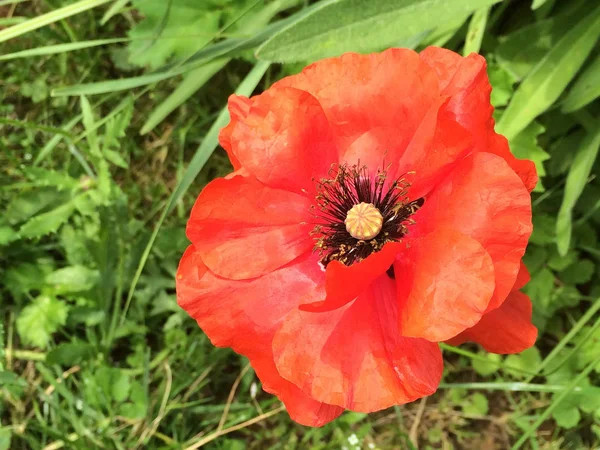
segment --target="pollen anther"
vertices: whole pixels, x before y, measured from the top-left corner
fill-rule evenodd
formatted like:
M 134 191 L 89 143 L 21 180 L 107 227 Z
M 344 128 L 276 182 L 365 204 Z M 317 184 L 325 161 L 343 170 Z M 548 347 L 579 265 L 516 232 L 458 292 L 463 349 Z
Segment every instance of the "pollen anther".
M 383 222 L 383 217 L 380 211 L 371 203 L 362 202 L 353 206 L 348 212 L 345 221 L 346 229 L 350 235 L 356 239 L 363 240 L 369 240 L 374 238 L 378 235 L 382 228 Z

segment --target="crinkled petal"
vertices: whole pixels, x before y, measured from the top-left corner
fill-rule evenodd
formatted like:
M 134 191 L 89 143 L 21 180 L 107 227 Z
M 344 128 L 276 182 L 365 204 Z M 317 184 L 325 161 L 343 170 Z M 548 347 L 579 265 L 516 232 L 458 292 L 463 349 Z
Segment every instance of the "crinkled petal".
M 237 176 L 230 179 L 216 179 L 206 186 L 197 199 L 187 225 L 187 235 L 202 256 L 204 263 L 217 275 L 232 279 L 245 279 L 260 276 L 286 264 L 306 252 L 312 250 L 313 242 L 309 234 L 311 227 L 307 222 L 311 220 L 310 211 L 310 199 L 287 191 L 270 188 L 250 177 Z
M 443 363 L 438 345 L 424 340 L 402 337 L 398 325 L 398 310 L 393 280 L 385 275 L 376 281 L 353 302 L 333 311 L 316 313 L 294 310 L 289 313 L 273 341 L 273 347 L 276 365 L 281 375 L 298 386 L 311 397 L 328 404 L 333 404 L 356 411 L 367 412 L 376 411 L 393 405 L 406 403 L 431 394 L 436 390 L 442 375 Z
M 510 151 L 506 139 L 494 132 L 493 108 L 490 101 L 491 87 L 486 71 L 486 63 L 483 57 L 473 53 L 466 57 L 462 57 L 458 54 L 449 50 L 436 47 L 428 47 L 420 53 L 420 58 L 436 72 L 442 94 L 450 97 L 448 108 L 455 116 L 457 122 L 465 128 L 473 135 L 475 142 L 475 151 L 494 153 L 504 158 L 507 162 L 520 177 L 529 191 L 533 190 L 537 181 L 535 166 L 531 161 L 516 159 Z
M 498 307 L 513 288 L 524 252 L 532 229 L 530 196 L 520 179 L 503 159 L 495 155 L 487 153 L 477 153 L 469 156 L 456 165 L 450 174 L 426 197 L 425 204 L 413 217 L 417 224 L 411 229 L 423 233 L 434 231 L 437 227 L 452 228 L 469 236 L 481 243 L 494 262 L 496 285 L 494 295 L 489 305 L 488 310 Z
M 314 180 L 327 175 L 332 163 L 337 162 L 337 151 L 330 125 L 320 104 L 310 93 L 293 88 L 273 87 L 263 93 L 250 99 L 251 105 L 247 114 L 243 119 L 238 120 L 229 137 L 229 141 L 233 154 L 241 164 L 246 169 L 260 181 L 271 187 L 288 190 L 295 192 L 314 192 Z
M 473 148 L 473 140 L 470 134 L 461 126 L 457 123 L 452 114 L 448 112 L 447 105 L 443 104 L 440 108 L 434 108 L 424 118 L 398 163 L 397 176 L 404 176 L 411 184 L 408 190 L 409 198 L 416 199 L 424 196 L 449 173 L 455 163 L 470 152 Z
M 253 280 L 234 281 L 221 278 L 212 273 L 203 263 L 200 253 L 191 244 L 184 254 L 177 272 L 177 297 L 179 305 L 193 317 L 216 346 L 230 347 L 235 351 L 248 357 L 265 390 L 278 396 L 285 404 L 292 418 L 303 425 L 320 426 L 332 420 L 343 412 L 342 408 L 322 403 L 311 398 L 294 385 L 280 376 L 275 366 L 272 351 L 273 334 L 280 325 L 283 317 L 303 299 L 312 298 L 323 294 L 317 287 L 321 284 L 323 275 L 314 256 L 304 257 L 285 267 Z
M 340 57 L 321 60 L 307 67 L 299 74 L 285 78 L 273 85 L 294 87 L 311 93 L 321 104 L 332 127 L 342 162 L 355 163 L 359 156 L 362 162 L 374 158 L 373 149 L 369 150 L 363 145 L 351 147 L 355 141 L 373 130 L 387 130 L 395 141 L 385 140 L 386 146 L 380 146 L 375 158 L 378 166 L 382 165 L 384 156 L 386 162 L 397 161 L 424 117 L 434 105 L 439 106 L 439 90 L 436 74 L 411 50 L 394 48 L 383 52 L 365 55 L 346 53 Z M 358 148 L 365 148 L 359 153 Z
M 400 322 L 404 336 L 426 339 L 433 342 L 447 340 L 477 323 L 485 312 L 494 291 L 494 267 L 490 256 L 479 242 L 468 236 L 448 228 L 441 228 L 425 236 L 410 240 L 406 249 L 400 254 L 394 265 L 394 270 L 400 307 Z
M 314 303 L 300 305 L 301 310 L 315 312 L 322 312 L 336 309 L 355 299 L 358 295 L 390 268 L 397 254 L 404 246 L 399 243 L 387 243 L 380 252 L 373 253 L 360 262 L 347 266 L 337 261 L 333 261 L 328 264 L 326 271 L 326 291 L 327 295 L 325 300 Z
M 485 314 L 477 324 L 454 338 L 448 341 L 452 345 L 458 345 L 468 341 L 479 343 L 489 352 L 503 354 L 518 353 L 534 345 L 537 337 L 537 328 L 531 323 L 532 305 L 528 296 L 518 291 L 513 291 L 502 305 L 498 308 Z

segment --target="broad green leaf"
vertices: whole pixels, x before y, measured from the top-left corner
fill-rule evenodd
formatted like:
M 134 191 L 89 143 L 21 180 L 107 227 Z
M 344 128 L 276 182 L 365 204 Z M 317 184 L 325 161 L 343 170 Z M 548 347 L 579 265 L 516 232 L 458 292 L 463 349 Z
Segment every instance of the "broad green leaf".
M 562 105 L 562 111 L 566 113 L 577 110 L 585 106 L 599 97 L 600 97 L 600 55 L 598 55 L 594 61 L 587 67 L 574 83 Z
M 564 255 L 567 253 L 570 243 L 572 231 L 572 212 L 578 199 L 583 191 L 585 187 L 600 148 L 600 127 L 598 127 L 595 133 L 589 133 L 585 138 L 580 148 L 577 153 L 568 173 L 564 193 L 563 200 L 558 214 L 556 227 L 557 241 L 557 246 L 560 254 Z
M 36 216 L 31 219 L 22 225 L 19 230 L 19 235 L 23 238 L 29 239 L 41 237 L 55 232 L 70 218 L 74 211 L 74 205 L 73 200 L 50 211 Z
M 559 274 L 558 278 L 567 285 L 571 285 L 584 284 L 590 281 L 595 271 L 595 265 L 590 259 L 582 259 L 570 265 Z
M 110 39 L 103 39 L 77 42 L 44 46 L 2 55 L 0 55 L 0 61 L 21 58 L 40 56 L 45 56 L 57 54 L 100 46 L 126 42 L 130 39 L 120 38 L 112 38 Z
M 505 360 L 505 365 L 526 371 L 538 366 L 542 361 L 539 351 L 536 347 L 532 347 L 519 354 L 509 355 Z M 515 378 L 524 378 L 527 376 L 519 371 L 506 369 L 506 372 Z
M 479 375 L 486 376 L 490 375 L 494 373 L 498 372 L 501 362 L 501 356 L 497 354 L 480 352 L 479 355 L 490 361 L 488 362 L 477 359 L 472 359 L 472 365 L 474 369 Z
M 77 265 L 62 268 L 48 274 L 45 280 L 47 284 L 52 286 L 55 294 L 61 294 L 79 292 L 89 290 L 97 284 L 99 280 L 99 274 L 97 270 L 93 270 L 83 266 Z
M 497 0 L 399 0 L 392 2 L 377 2 L 370 0 L 330 0 L 318 4 L 311 14 L 293 23 L 272 37 L 257 50 L 257 58 L 265 60 L 283 62 L 312 61 L 325 57 L 337 55 L 347 51 L 367 52 L 384 48 L 404 39 L 439 26 L 441 18 L 448 21 L 497 2 Z
M 138 66 L 147 66 L 155 70 L 173 56 L 186 58 L 210 41 L 218 30 L 221 17 L 221 9 L 212 8 L 204 2 L 184 0 L 133 0 L 133 4 L 145 18 L 130 30 L 129 37 L 133 39 L 128 48 L 130 62 Z
M 480 51 L 483 38 L 485 31 L 490 8 L 488 7 L 476 10 L 470 21 L 463 49 L 463 55 L 467 56 L 471 53 L 479 53 Z
M 53 333 L 57 331 L 59 327 L 65 325 L 68 312 L 68 308 L 67 304 L 53 297 L 45 296 L 40 296 L 35 299 L 19 313 L 16 322 L 16 327 L 20 337 L 25 344 L 43 348 L 47 346 Z
M 56 189 L 48 188 L 42 188 L 20 193 L 20 195 L 15 195 L 10 202 L 5 208 L 3 212 L 3 219 L 10 224 L 18 224 L 32 217 L 37 214 L 62 203 L 68 198 L 67 193 Z
M 555 420 L 558 426 L 568 429 L 574 427 L 578 424 L 581 419 L 581 415 L 578 408 L 576 406 L 570 405 L 566 400 L 562 404 L 553 411 L 552 416 Z
M 150 116 L 141 129 L 140 134 L 146 134 L 162 121 L 166 117 L 178 107 L 186 101 L 208 81 L 211 77 L 225 66 L 229 62 L 228 58 L 212 61 L 201 67 L 190 72 L 179 85 L 171 95 L 156 108 L 152 112 Z
M 544 190 L 542 183 L 542 179 L 546 174 L 544 167 L 543 162 L 550 159 L 550 155 L 539 146 L 538 141 L 538 136 L 544 132 L 544 127 L 536 122 L 532 122 L 528 127 L 523 130 L 516 136 L 510 140 L 510 149 L 515 156 L 520 159 L 527 159 L 532 160 L 535 164 L 539 179 L 534 192 L 543 192 Z
M 11 228 L 12 227 L 4 226 L 0 226 L 0 246 L 4 246 L 18 239 L 18 233 Z
M 575 75 L 593 48 L 600 34 L 600 5 L 567 32 L 554 48 L 550 50 L 547 54 L 520 85 L 507 108 L 500 118 L 496 128 L 499 133 L 505 135 L 510 141 L 523 130 L 539 115 L 552 105 Z
M 112 1 L 113 0 L 81 0 L 74 3 L 39 16 L 9 28 L 0 31 L 0 43 L 27 33 L 42 27 L 59 21 L 72 16 Z

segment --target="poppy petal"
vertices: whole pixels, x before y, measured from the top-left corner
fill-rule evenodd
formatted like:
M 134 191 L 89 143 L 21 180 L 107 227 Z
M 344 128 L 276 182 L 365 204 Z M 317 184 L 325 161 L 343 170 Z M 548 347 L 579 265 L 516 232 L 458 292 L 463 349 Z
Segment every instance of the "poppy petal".
M 310 93 L 295 88 L 270 88 L 262 94 L 252 98 L 248 114 L 242 119 L 238 120 L 229 137 L 230 144 L 234 155 L 245 168 L 260 181 L 271 187 L 298 192 L 313 192 L 315 188 L 313 179 L 326 176 L 333 162 L 337 162 L 337 151 L 329 123 L 319 102 Z
M 364 55 L 353 53 L 346 53 L 340 57 L 321 60 L 307 67 L 299 74 L 288 77 L 274 84 L 275 87 L 288 86 L 310 92 L 321 104 L 330 123 L 339 149 L 341 162 L 356 163 L 356 151 L 351 151 L 347 157 L 346 152 L 354 141 L 366 133 L 378 128 L 387 129 L 396 140 L 392 148 L 381 148 L 387 152 L 378 154 L 377 164 L 382 164 L 384 155 L 387 161 L 397 161 L 418 126 L 432 106 L 439 105 L 439 89 L 436 75 L 412 50 L 395 48 L 383 52 Z M 371 158 L 372 153 L 364 152 L 364 158 Z
M 477 153 L 469 156 L 456 165 L 448 176 L 426 197 L 425 204 L 413 217 L 417 224 L 412 229 L 422 233 L 433 232 L 437 227 L 452 228 L 458 230 L 480 242 L 494 262 L 496 285 L 494 295 L 489 305 L 488 310 L 498 307 L 513 288 L 524 252 L 532 229 L 530 196 L 520 179 L 503 159 L 496 155 L 485 153 Z
M 347 266 L 337 261 L 332 261 L 327 265 L 326 274 L 326 291 L 327 295 L 325 300 L 314 303 L 300 305 L 300 309 L 304 311 L 317 312 L 331 311 L 340 307 L 353 300 L 374 281 L 387 271 L 391 266 L 397 254 L 404 246 L 399 243 L 389 243 L 384 246 L 382 250 L 372 254 L 360 262 Z
M 448 341 L 451 345 L 459 345 L 468 341 L 479 343 L 489 352 L 503 354 L 518 353 L 534 345 L 537 335 L 537 328 L 531 323 L 532 311 L 532 305 L 528 296 L 518 291 L 513 291 L 499 308 L 485 314 L 477 324 L 454 338 Z
M 272 351 L 272 339 L 283 318 L 301 299 L 320 295 L 321 291 L 316 288 L 321 282 L 323 275 L 314 256 L 304 257 L 287 266 L 254 280 L 234 281 L 221 278 L 212 273 L 203 263 L 200 253 L 191 244 L 184 254 L 177 272 L 177 298 L 179 305 L 193 317 L 216 346 L 228 347 L 249 358 L 252 365 L 265 390 L 278 396 L 285 404 L 292 419 L 305 425 L 320 426 L 332 420 L 343 412 L 342 408 L 317 401 L 311 398 L 294 385 L 280 376 L 275 366 Z
M 377 411 L 393 405 L 406 403 L 435 392 L 442 375 L 443 363 L 438 345 L 424 340 L 402 337 L 398 325 L 398 309 L 393 281 L 386 274 L 374 282 L 352 302 L 336 310 L 322 313 L 305 312 L 298 309 L 290 312 L 272 341 L 276 366 L 283 377 L 297 385 L 311 397 L 323 402 L 362 412 Z
M 230 117 L 230 121 L 228 125 L 222 128 L 219 134 L 219 143 L 226 151 L 235 171 L 237 171 L 241 168 L 241 164 L 233 152 L 231 141 L 231 135 L 236 126 L 239 121 L 244 119 L 248 115 L 251 104 L 251 99 L 233 94 L 228 99 L 228 109 Z
M 420 125 L 399 161 L 398 175 L 407 174 L 406 178 L 411 184 L 408 190 L 410 198 L 415 199 L 425 196 L 451 169 L 454 164 L 473 149 L 473 140 L 471 136 L 462 126 L 457 123 L 452 114 L 448 112 L 447 105 L 443 104 L 441 108 L 430 111 Z
M 441 228 L 426 236 L 410 240 L 406 249 L 400 254 L 394 265 L 394 270 L 400 307 L 400 322 L 404 336 L 426 339 L 433 342 L 447 340 L 477 323 L 485 312 L 494 291 L 494 267 L 491 258 L 480 243 L 468 236 L 450 229 Z
M 510 152 L 508 144 L 505 138 L 496 134 L 494 130 L 493 108 L 490 102 L 491 87 L 486 71 L 486 60 L 481 56 L 473 53 L 465 57 L 449 50 L 436 47 L 428 47 L 420 53 L 421 59 L 429 65 L 437 74 L 442 94 L 450 97 L 448 105 L 449 111 L 453 112 L 458 123 L 472 133 L 475 139 L 475 151 L 494 153 L 504 158 L 507 162 L 520 177 L 529 191 L 533 190 L 537 181 L 535 166 L 531 161 L 518 159 Z
M 187 225 L 187 235 L 200 253 L 204 262 L 212 271 L 220 276 L 232 279 L 246 279 L 260 276 L 286 264 L 312 248 L 314 242 L 309 234 L 312 226 L 306 222 L 312 219 L 309 211 L 310 201 L 305 197 L 286 191 L 270 188 L 249 177 L 236 176 L 230 179 L 216 179 L 206 186 L 197 199 Z
M 519 290 L 521 289 L 530 281 L 531 277 L 529 271 L 523 262 L 524 261 L 521 261 L 519 270 L 515 284 L 512 289 L 513 290 Z

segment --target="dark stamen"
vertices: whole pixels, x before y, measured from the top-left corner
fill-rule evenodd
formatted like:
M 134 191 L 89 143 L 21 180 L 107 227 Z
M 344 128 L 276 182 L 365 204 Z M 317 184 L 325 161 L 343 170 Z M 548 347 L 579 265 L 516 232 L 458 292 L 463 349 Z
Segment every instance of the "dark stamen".
M 395 180 L 386 186 L 387 171 L 379 169 L 374 177 L 369 176 L 366 166 L 341 164 L 331 166 L 329 177 L 317 181 L 316 207 L 311 208 L 317 223 L 312 232 L 316 239 L 315 250 L 320 253 L 321 261 L 325 266 L 334 259 L 348 265 L 361 261 L 372 253 L 380 251 L 387 242 L 400 241 L 408 231 L 407 226 L 414 222 L 410 218 L 424 203 L 424 197 L 410 202 L 407 196 L 409 184 L 402 178 Z M 347 231 L 345 222 L 348 212 L 359 203 L 370 203 L 381 213 L 383 220 L 381 229 L 375 237 L 369 240 L 360 240 L 355 238 Z

